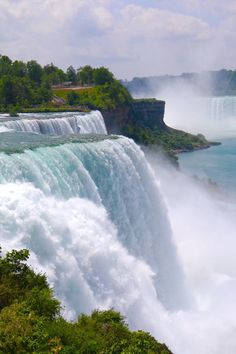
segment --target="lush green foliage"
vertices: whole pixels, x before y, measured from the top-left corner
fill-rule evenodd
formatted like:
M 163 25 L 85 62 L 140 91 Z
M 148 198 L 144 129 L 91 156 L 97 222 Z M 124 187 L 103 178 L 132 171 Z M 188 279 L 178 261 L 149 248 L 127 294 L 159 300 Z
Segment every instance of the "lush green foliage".
M 125 129 L 124 133 L 128 136 L 134 139 L 137 143 L 141 143 L 148 146 L 158 145 L 168 152 L 172 152 L 172 153 L 180 151 L 191 151 L 195 149 L 204 147 L 209 146 L 210 143 L 206 140 L 204 136 L 200 135 L 194 135 L 178 130 L 167 127 L 162 130 L 159 129 L 153 130 L 136 125 L 130 125 Z
M 50 106 L 52 101 L 53 95 L 63 98 L 69 106 L 80 105 L 98 109 L 112 109 L 119 105 L 127 104 L 132 99 L 127 90 L 116 80 L 111 72 L 106 67 L 94 68 L 88 65 L 78 69 L 77 71 L 70 65 L 65 72 L 52 64 L 43 67 L 34 60 L 25 63 L 20 61 L 13 61 L 6 56 L 0 56 L 0 111 L 12 111 L 16 112 L 26 108 L 33 107 Z M 80 85 L 85 86 L 85 90 L 67 89 L 56 89 L 56 85 Z M 86 89 L 87 85 L 94 86 Z M 52 92 L 52 84 L 54 89 Z M 59 105 L 55 104 L 56 108 Z
M 12 106 L 21 106 L 25 107 L 33 105 L 37 105 L 42 103 L 49 102 L 52 98 L 52 92 L 51 92 L 49 80 L 45 71 L 37 62 L 32 60 L 27 63 L 24 63 L 20 61 L 12 61 L 6 56 L 0 56 L 0 108 L 5 109 Z
M 95 68 L 90 67 L 92 66 L 87 65 L 86 66 L 79 68 L 77 72 L 77 80 L 79 84 L 84 85 L 103 85 L 107 83 L 111 83 L 114 81 L 114 77 L 112 73 L 106 68 L 105 67 Z
M 79 101 L 79 96 L 77 92 L 73 91 L 69 91 L 67 94 L 67 101 L 69 105 L 73 105 L 78 103 Z
M 40 274 L 35 274 L 26 263 L 30 253 L 26 250 L 17 251 L 13 250 L 4 257 L 0 257 L 0 354 L 27 354 L 31 353 L 38 354 L 56 353 L 67 354 L 172 354 L 165 345 L 159 343 L 148 333 L 142 331 L 134 332 L 130 331 L 122 315 L 114 310 L 102 311 L 95 310 L 90 316 L 82 314 L 78 318 L 76 322 L 72 323 L 65 320 L 59 315 L 60 305 L 58 301 L 53 297 L 52 291 L 49 287 L 45 276 Z
M 55 89 L 54 92 L 55 95 L 66 100 L 68 104 L 75 105 L 86 106 L 92 109 L 111 110 L 119 106 L 126 105 L 130 103 L 132 99 L 130 95 L 126 89 L 120 84 L 120 82 L 114 79 L 112 82 L 101 85 L 95 86 L 90 88 L 67 90 L 69 89 Z
M 82 67 L 77 70 L 77 79 L 79 84 L 82 85 L 86 85 L 88 86 L 94 84 L 93 73 L 94 75 L 94 69 L 89 65 L 85 65 L 87 66 Z

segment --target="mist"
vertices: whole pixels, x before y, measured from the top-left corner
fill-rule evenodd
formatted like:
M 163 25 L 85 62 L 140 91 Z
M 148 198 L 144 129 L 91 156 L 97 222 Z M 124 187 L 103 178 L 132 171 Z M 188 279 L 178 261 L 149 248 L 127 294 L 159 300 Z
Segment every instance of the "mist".
M 152 89 L 156 98 L 166 101 L 165 115 L 164 119 L 166 124 L 174 128 L 184 130 L 190 133 L 197 134 L 201 133 L 210 139 L 215 139 L 233 137 L 236 135 L 236 96 L 215 96 L 214 94 L 215 88 L 211 77 L 206 75 L 201 74 L 198 81 L 192 83 L 185 81 L 182 79 L 166 85 L 162 85 L 160 89 L 153 87 Z
M 231 72 L 222 70 L 214 72 L 203 72 L 198 74 L 192 73 L 183 74 L 179 76 L 159 76 L 142 79 L 137 78 L 130 82 L 128 87 L 135 98 L 154 98 L 166 101 L 164 121 L 167 125 L 174 128 L 186 131 L 193 134 L 203 134 L 209 139 L 229 138 L 236 136 L 236 96 L 232 95 L 234 91 L 233 85 L 229 79 Z M 225 80 L 220 78 L 225 75 Z
M 190 133 L 197 134 L 202 133 L 209 139 L 215 139 L 232 137 L 236 135 L 236 122 L 235 118 L 236 114 L 236 97 L 231 97 L 227 96 L 223 97 L 208 97 L 200 96 L 189 87 L 187 86 L 183 86 L 174 93 L 170 90 L 160 93 L 157 98 L 166 100 L 165 123 L 174 128 L 184 130 Z
M 189 310 L 185 310 L 174 313 L 170 313 L 169 324 L 173 337 L 168 342 L 176 353 L 207 354 L 219 354 L 223 352 L 234 352 L 236 347 L 236 340 L 235 336 L 236 320 L 234 315 L 236 310 L 235 298 L 236 292 L 236 260 L 235 253 L 236 243 L 235 234 L 236 224 L 235 215 L 236 209 L 235 202 L 220 194 L 218 189 L 214 190 L 207 182 L 197 180 L 184 174 L 170 165 L 162 156 L 153 155 L 149 153 L 147 157 L 153 168 L 160 185 L 160 189 L 165 200 L 172 229 L 174 242 L 176 246 L 178 255 L 184 271 L 189 292 L 192 296 L 193 305 Z

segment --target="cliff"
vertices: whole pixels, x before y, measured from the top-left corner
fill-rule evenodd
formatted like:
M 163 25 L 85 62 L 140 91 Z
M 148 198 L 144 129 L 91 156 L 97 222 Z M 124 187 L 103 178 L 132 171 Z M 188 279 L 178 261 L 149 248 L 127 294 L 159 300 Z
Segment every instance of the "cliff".
M 160 130 L 166 129 L 166 126 L 164 122 L 165 104 L 165 102 L 160 100 L 152 99 L 142 99 L 140 100 L 134 100 L 132 104 L 132 115 L 133 123 L 134 123 L 142 127 L 149 128 L 154 130 L 157 129 L 162 129 Z
M 132 100 L 130 104 L 116 108 L 110 111 L 102 111 L 106 126 L 109 134 L 121 134 L 131 138 L 138 144 L 145 145 L 153 148 L 160 147 L 171 156 L 175 156 L 177 153 L 191 151 L 198 149 L 207 148 L 214 144 L 207 141 L 204 136 L 191 134 L 168 127 L 164 122 L 165 102 L 160 100 L 152 99 L 141 99 L 139 100 Z
M 109 134 L 119 134 L 124 133 L 127 129 L 131 127 L 148 128 L 152 130 L 163 130 L 167 128 L 164 122 L 165 102 L 153 99 L 141 100 L 133 100 L 131 104 L 125 106 L 119 107 L 111 111 L 102 111 L 106 126 Z

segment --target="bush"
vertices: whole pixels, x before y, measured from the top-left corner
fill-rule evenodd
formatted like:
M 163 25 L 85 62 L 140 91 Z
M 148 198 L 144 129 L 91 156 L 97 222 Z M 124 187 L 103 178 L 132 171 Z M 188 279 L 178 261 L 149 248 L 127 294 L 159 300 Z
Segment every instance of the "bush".
M 73 105 L 79 102 L 79 97 L 78 93 L 77 93 L 73 91 L 69 91 L 67 95 L 67 101 L 69 105 Z
M 67 354 L 172 354 L 166 346 L 159 343 L 149 334 L 141 331 L 137 332 L 130 331 L 122 315 L 112 309 L 105 311 L 94 310 L 91 315 L 83 314 L 79 316 L 77 321 L 73 323 L 68 322 L 59 315 L 59 302 L 55 299 L 44 275 L 34 273 L 29 267 L 26 262 L 29 256 L 28 250 L 14 251 L 7 253 L 4 258 L 0 256 L 0 354 L 23 354 L 27 353 L 42 354 L 56 353 Z

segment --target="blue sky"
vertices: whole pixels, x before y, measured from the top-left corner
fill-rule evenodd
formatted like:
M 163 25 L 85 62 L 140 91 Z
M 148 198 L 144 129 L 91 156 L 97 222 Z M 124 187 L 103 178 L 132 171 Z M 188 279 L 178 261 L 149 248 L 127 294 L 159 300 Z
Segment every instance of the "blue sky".
M 236 69 L 236 0 L 229 0 L 225 3 L 219 0 L 136 0 L 130 1 L 116 0 L 0 0 L 0 53 L 8 55 L 14 59 L 28 60 L 33 58 L 44 64 L 52 62 L 57 65 L 65 68 L 72 64 L 77 68 L 86 64 L 97 66 L 103 65 L 110 68 L 119 78 L 130 78 L 134 76 L 147 76 L 163 74 L 175 74 L 212 69 L 228 68 Z

